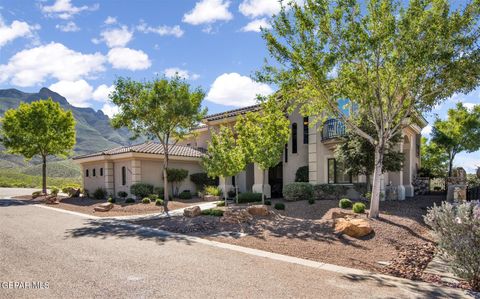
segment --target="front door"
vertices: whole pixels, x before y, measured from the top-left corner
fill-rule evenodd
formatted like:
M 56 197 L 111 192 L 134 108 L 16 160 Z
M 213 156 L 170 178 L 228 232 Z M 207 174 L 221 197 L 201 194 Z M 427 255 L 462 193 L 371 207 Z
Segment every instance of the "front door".
M 282 194 L 283 188 L 283 163 L 281 162 L 274 167 L 269 169 L 268 182 L 271 187 L 271 194 L 272 198 L 280 198 L 284 195 Z

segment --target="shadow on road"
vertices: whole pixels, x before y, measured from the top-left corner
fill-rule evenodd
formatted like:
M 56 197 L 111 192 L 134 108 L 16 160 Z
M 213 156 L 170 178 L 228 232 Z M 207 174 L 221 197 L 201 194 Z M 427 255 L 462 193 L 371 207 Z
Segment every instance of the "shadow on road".
M 141 240 L 151 240 L 156 242 L 161 245 L 168 241 L 172 241 L 181 242 L 188 245 L 192 244 L 191 240 L 184 236 L 164 232 L 130 224 L 120 220 L 87 220 L 82 227 L 67 230 L 65 234 L 65 239 L 70 238 L 91 237 L 104 239 L 109 237 L 120 238 L 135 238 Z
M 35 201 L 29 200 L 9 199 L 0 199 L 0 207 L 16 206 L 25 205 L 29 205 L 38 204 L 40 203 Z

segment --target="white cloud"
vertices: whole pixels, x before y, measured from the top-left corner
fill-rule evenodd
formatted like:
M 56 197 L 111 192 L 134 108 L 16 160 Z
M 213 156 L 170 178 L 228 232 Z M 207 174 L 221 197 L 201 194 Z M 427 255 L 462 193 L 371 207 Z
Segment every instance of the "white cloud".
M 260 18 L 262 19 L 257 19 L 250 22 L 240 30 L 247 32 L 260 32 L 262 27 L 263 28 L 266 29 L 270 29 L 271 27 L 266 18 Z
M 116 114 L 119 112 L 118 106 L 115 105 L 110 103 L 105 103 L 101 109 L 104 113 L 105 114 L 111 118 Z
M 75 15 L 83 11 L 94 11 L 98 9 L 100 5 L 96 4 L 89 6 L 86 5 L 77 7 L 71 4 L 71 0 L 56 0 L 53 4 L 49 6 L 45 5 L 41 5 L 40 7 L 43 13 L 50 17 L 55 17 L 66 20 L 71 18 Z
M 23 87 L 32 86 L 42 83 L 48 78 L 54 78 L 61 81 L 75 81 L 87 76 L 91 76 L 97 73 L 105 71 L 104 64 L 106 60 L 104 56 L 100 53 L 86 54 L 69 49 L 62 44 L 52 42 L 52 43 L 21 51 L 17 53 L 9 59 L 8 64 L 0 65 L 0 82 L 10 81 L 12 84 Z
M 112 48 L 108 53 L 108 61 L 112 64 L 113 68 L 118 69 L 139 70 L 146 69 L 151 66 L 151 62 L 149 59 L 148 55 L 144 52 L 140 50 L 136 50 L 128 48 Z
M 66 98 L 71 105 L 79 107 L 88 107 L 89 105 L 88 100 L 90 100 L 92 96 L 93 89 L 91 85 L 86 82 L 86 81 L 82 79 L 75 81 L 60 81 L 49 86 L 49 89 L 58 93 Z
M 195 4 L 195 7 L 190 11 L 184 15 L 182 21 L 191 25 L 210 24 L 219 21 L 228 21 L 234 18 L 232 14 L 228 9 L 231 1 L 217 0 L 201 0 Z
M 41 28 L 39 25 L 30 25 L 26 22 L 15 20 L 9 25 L 5 24 L 3 20 L 0 15 L 0 48 L 6 44 L 18 38 L 23 37 L 30 37 L 30 38 L 34 37 L 34 32 Z
M 155 27 L 148 26 L 145 22 L 142 21 L 136 28 L 137 28 L 137 30 L 143 33 L 155 33 L 161 36 L 165 36 L 169 35 L 174 36 L 178 38 L 182 36 L 183 36 L 184 32 L 180 27 L 179 25 L 171 26 L 166 26 L 166 25 Z
M 94 39 L 91 41 L 97 44 L 103 41 L 106 43 L 109 48 L 120 47 L 124 47 L 130 42 L 133 37 L 133 32 L 129 30 L 127 26 L 122 26 L 121 28 L 109 29 L 102 31 L 100 35 L 103 37 L 100 39 Z
M 189 79 L 194 80 L 198 79 L 200 77 L 198 74 L 192 73 L 190 71 L 178 68 L 179 67 L 171 67 L 173 68 L 168 68 L 164 70 L 164 73 L 166 77 L 171 78 L 178 74 L 178 76 L 187 80 Z
M 55 27 L 60 30 L 64 32 L 76 32 L 80 30 L 80 29 L 76 24 L 75 22 L 71 21 L 67 22 L 69 23 L 63 24 L 57 24 Z
M 93 101 L 94 100 L 101 102 L 108 102 L 109 100 L 109 94 L 114 91 L 114 87 L 113 85 L 109 86 L 102 84 L 101 86 L 100 84 L 92 94 Z
M 427 137 L 429 137 L 432 131 L 432 125 L 428 124 L 430 125 L 425 126 L 422 130 L 421 132 L 422 136 Z
M 108 25 L 116 24 L 117 22 L 117 21 L 116 17 L 109 16 L 105 19 L 104 23 Z
M 225 105 L 241 107 L 256 104 L 257 95 L 261 95 L 265 96 L 270 94 L 274 91 L 267 84 L 259 83 L 246 76 L 242 76 L 237 73 L 224 73 L 215 79 L 206 98 L 208 100 L 214 103 Z
M 244 15 L 251 18 L 256 18 L 261 16 L 265 16 L 270 17 L 275 14 L 279 12 L 281 7 L 278 0 L 244 0 L 239 6 L 239 11 Z

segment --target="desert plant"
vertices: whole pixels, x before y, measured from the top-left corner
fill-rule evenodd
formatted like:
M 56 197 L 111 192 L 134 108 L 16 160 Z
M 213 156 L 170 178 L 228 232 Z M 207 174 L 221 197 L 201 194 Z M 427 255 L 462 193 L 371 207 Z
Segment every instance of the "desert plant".
M 164 196 L 164 188 L 162 187 L 154 187 L 153 192 L 153 193 L 158 195 L 160 197 L 158 198 L 163 198 Z
M 368 192 L 364 194 L 365 199 L 369 201 L 371 200 L 371 194 L 372 193 Z
M 303 166 L 298 168 L 295 174 L 295 182 L 309 182 L 309 170 L 308 166 Z
M 343 209 L 347 209 L 352 207 L 352 201 L 350 199 L 344 198 L 339 201 L 339 207 Z
M 221 201 L 219 202 L 218 202 L 216 206 L 219 207 L 221 207 L 225 206 L 225 201 Z
M 201 211 L 202 215 L 214 216 L 219 217 L 223 216 L 224 212 L 225 211 L 218 209 L 214 209 L 214 208 L 212 209 L 206 209 Z
M 205 194 L 210 195 L 216 196 L 220 196 L 221 192 L 222 192 L 220 188 L 216 186 L 205 186 L 204 190 Z
M 115 203 L 116 201 L 116 199 L 112 197 L 109 197 L 107 201 L 107 202 L 111 203 Z
M 480 291 L 480 254 L 477 252 L 480 247 L 480 201 L 473 201 L 460 204 L 452 204 L 444 201 L 441 206 L 434 205 L 428 212 L 424 218 L 426 223 L 431 226 L 438 238 L 438 246 L 451 260 L 451 265 L 454 272 L 459 277 L 465 279 L 475 291 Z
M 266 200 L 265 199 L 264 204 L 270 206 L 272 204 L 271 200 Z
M 60 190 L 58 189 L 60 188 L 55 187 L 51 187 L 50 190 L 51 195 L 57 196 Z
M 128 195 L 128 193 L 124 191 L 120 191 L 118 192 L 117 193 L 118 197 L 123 198 L 121 199 L 125 199 Z
M 156 194 L 149 194 L 148 197 L 152 202 L 154 202 L 160 197 Z
M 245 193 L 240 193 L 238 196 L 238 203 L 245 203 L 254 202 L 258 202 L 262 200 L 262 195 L 261 193 L 249 192 L 243 192 Z
M 309 198 L 308 201 L 309 204 L 314 204 L 315 203 L 315 199 L 313 198 Z
M 181 199 L 192 199 L 192 195 L 190 191 L 191 190 L 185 190 L 183 191 L 177 196 Z
M 130 193 L 134 195 L 138 198 L 143 198 L 148 196 L 148 195 L 153 193 L 153 185 L 144 183 L 134 183 L 136 184 L 132 184 L 130 188 Z
M 188 170 L 182 169 L 171 168 L 167 168 L 167 180 L 172 183 L 171 184 L 172 190 L 172 195 L 177 197 L 178 193 L 178 183 L 182 182 L 184 179 L 188 177 Z
M 146 197 L 142 199 L 142 203 L 145 204 L 150 204 L 151 202 L 150 198 Z
M 135 200 L 132 198 L 127 198 L 125 201 L 125 203 L 129 204 L 130 203 L 135 203 Z
M 32 198 L 34 199 L 42 195 L 42 191 L 36 191 L 32 193 Z
M 274 206 L 275 209 L 278 210 L 285 210 L 285 204 L 283 203 L 276 203 Z
M 159 206 L 163 206 L 164 202 L 162 199 L 159 198 L 155 200 L 155 205 Z
M 313 188 L 311 184 L 302 182 L 297 182 L 295 183 L 291 183 L 286 185 L 283 190 L 283 193 L 285 200 L 290 201 L 307 200 L 313 197 Z
M 355 213 L 364 213 L 366 208 L 365 204 L 360 202 L 357 202 L 353 204 L 352 211 Z
M 107 191 L 103 188 L 98 188 L 93 192 L 92 196 L 93 194 L 94 199 L 101 200 L 101 199 L 105 199 L 107 195 Z

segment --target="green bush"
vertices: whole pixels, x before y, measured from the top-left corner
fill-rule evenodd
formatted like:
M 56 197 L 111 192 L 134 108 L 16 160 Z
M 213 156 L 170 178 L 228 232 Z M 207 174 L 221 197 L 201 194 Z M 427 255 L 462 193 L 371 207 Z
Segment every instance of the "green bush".
M 42 195 L 42 191 L 36 191 L 32 193 L 32 198 L 34 198 L 34 199 Z
M 357 202 L 353 204 L 352 212 L 353 211 L 355 213 L 364 213 L 366 208 L 365 204 L 360 202 Z
M 192 195 L 189 190 L 185 190 L 183 191 L 179 194 L 179 198 L 182 199 L 192 199 Z
M 142 203 L 145 204 L 150 204 L 151 202 L 150 198 L 146 197 L 142 199 Z
M 309 182 L 309 170 L 308 166 L 302 166 L 297 169 L 295 176 L 295 182 Z
M 107 201 L 107 202 L 111 203 L 115 203 L 116 201 L 116 199 L 112 197 L 109 197 Z
M 214 209 L 209 209 L 203 210 L 201 211 L 202 215 L 214 216 L 219 217 L 223 216 L 224 212 L 225 211 L 218 209 L 216 209 L 212 208 Z
M 213 186 L 218 185 L 218 178 L 212 178 L 208 177 L 207 173 L 195 173 L 190 175 L 190 180 L 196 185 L 197 191 L 203 190 L 204 186 Z
M 153 185 L 144 183 L 137 183 L 130 186 L 130 193 L 134 195 L 138 198 L 143 198 L 148 196 L 148 195 L 153 193 Z
M 370 192 L 366 192 L 368 193 L 364 193 L 366 194 L 364 195 L 366 199 L 366 200 L 370 201 L 371 199 L 372 194 Z
M 290 201 L 307 200 L 313 197 L 313 188 L 311 184 L 302 182 L 298 182 L 294 183 L 291 183 L 286 185 L 283 189 L 283 193 L 285 200 Z
M 164 188 L 162 187 L 156 187 L 153 189 L 153 193 L 158 195 L 159 197 L 163 198 L 164 196 Z
M 218 207 L 222 207 L 225 206 L 225 201 L 222 201 L 218 203 L 217 204 L 216 206 Z
M 73 197 L 79 195 L 79 191 L 80 187 L 74 186 L 65 186 L 67 187 L 62 187 L 62 192 L 69 195 L 71 197 Z
M 121 198 L 123 199 L 127 197 L 128 195 L 128 193 L 124 191 L 120 191 L 116 193 L 118 194 L 117 195 Z
M 314 198 L 310 198 L 309 200 L 308 198 L 308 203 L 310 204 L 314 204 L 315 203 L 315 199 Z
M 97 188 L 93 193 L 93 195 L 94 199 L 101 200 L 101 199 L 105 199 L 107 196 L 107 191 L 103 188 Z
M 159 198 L 155 200 L 155 205 L 159 206 L 163 206 L 164 205 L 164 201 L 161 199 Z
M 338 199 L 342 196 L 346 195 L 347 191 L 348 191 L 349 187 L 344 185 L 326 184 L 317 184 L 313 186 L 314 199 L 319 200 L 327 200 Z
M 278 210 L 285 210 L 285 204 L 283 203 L 276 203 L 274 206 L 275 209 Z
M 51 187 L 50 190 L 51 194 L 55 196 L 57 196 L 60 190 L 58 189 L 60 188 L 55 187 Z
M 135 203 L 135 200 L 132 198 L 127 198 L 125 201 L 125 203 L 129 204 L 130 203 Z
M 206 193 L 204 194 L 216 196 L 220 196 L 222 192 L 220 188 L 216 186 L 205 186 L 204 192 Z
M 160 197 L 156 194 L 149 194 L 148 197 L 152 202 L 154 202 Z
M 249 192 L 243 192 L 245 193 L 240 193 L 238 197 L 238 203 L 244 203 L 257 202 L 262 201 L 262 195 L 261 193 Z
M 264 203 L 265 205 L 269 205 L 270 207 L 271 203 L 272 205 L 271 200 L 265 200 Z
M 352 207 L 352 201 L 350 199 L 344 198 L 339 201 L 339 207 L 343 209 L 347 209 Z

